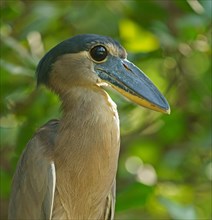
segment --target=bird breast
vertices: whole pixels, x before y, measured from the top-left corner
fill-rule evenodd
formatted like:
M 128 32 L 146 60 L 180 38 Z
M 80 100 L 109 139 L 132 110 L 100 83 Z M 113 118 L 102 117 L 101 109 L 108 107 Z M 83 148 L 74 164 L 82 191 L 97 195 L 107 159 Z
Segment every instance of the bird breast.
M 60 122 L 60 126 L 55 145 L 55 154 L 56 180 L 57 178 L 53 216 L 57 217 L 56 213 L 61 212 L 65 212 L 68 219 L 99 219 L 104 211 L 106 199 L 110 192 L 116 175 L 119 150 L 119 121 L 115 103 L 111 99 L 107 93 L 99 87 L 94 87 L 93 89 L 81 88 L 73 88 L 63 99 L 63 116 Z

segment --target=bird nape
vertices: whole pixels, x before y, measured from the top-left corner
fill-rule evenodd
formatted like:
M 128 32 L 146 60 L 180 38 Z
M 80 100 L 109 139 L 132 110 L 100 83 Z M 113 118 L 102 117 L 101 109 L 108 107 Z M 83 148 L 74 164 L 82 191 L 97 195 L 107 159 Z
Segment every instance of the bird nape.
M 108 220 L 114 218 L 115 202 L 116 175 L 120 143 L 119 120 L 115 104 L 101 86 L 108 84 L 123 95 L 137 104 L 153 110 L 165 113 L 170 113 L 169 105 L 164 97 L 145 74 L 141 70 L 128 60 L 126 51 L 118 42 L 108 37 L 91 34 L 84 34 L 75 36 L 60 43 L 49 51 L 41 60 L 36 71 L 38 85 L 43 84 L 59 95 L 62 103 L 62 116 L 60 120 L 51 120 L 40 128 L 28 143 L 18 163 L 13 180 L 12 189 L 9 206 L 9 219 L 49 219 L 53 220 L 66 219 L 79 220 L 83 219 Z

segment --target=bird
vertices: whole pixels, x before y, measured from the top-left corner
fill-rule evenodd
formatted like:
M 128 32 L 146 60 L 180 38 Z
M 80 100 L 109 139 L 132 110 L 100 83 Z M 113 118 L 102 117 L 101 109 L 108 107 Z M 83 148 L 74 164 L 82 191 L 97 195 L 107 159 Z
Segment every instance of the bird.
M 95 34 L 79 34 L 63 41 L 51 49 L 43 56 L 38 65 L 36 70 L 37 86 L 44 85 L 60 97 L 62 116 L 58 119 L 52 119 L 37 130 L 26 146 L 18 162 L 12 183 L 8 214 L 8 219 L 26 219 L 35 220 L 39 219 L 58 220 L 70 219 L 77 220 L 114 220 L 116 185 L 116 177 L 120 147 L 120 131 L 119 118 L 116 105 L 105 90 L 106 86 L 110 86 L 126 98 L 139 105 L 159 112 L 169 114 L 171 110 L 166 99 L 147 76 L 140 69 L 127 59 L 127 52 L 119 42 L 109 37 Z

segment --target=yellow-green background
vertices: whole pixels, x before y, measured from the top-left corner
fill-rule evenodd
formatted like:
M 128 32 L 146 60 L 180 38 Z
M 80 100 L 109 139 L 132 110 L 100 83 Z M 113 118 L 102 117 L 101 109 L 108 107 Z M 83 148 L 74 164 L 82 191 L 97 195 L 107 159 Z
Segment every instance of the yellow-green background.
M 159 88 L 169 101 L 172 111 L 170 116 L 164 115 L 137 106 L 127 101 L 113 91 L 108 91 L 113 99 L 117 103 L 121 122 L 121 150 L 117 180 L 117 194 L 116 219 L 125 220 L 146 219 L 157 220 L 179 219 L 186 220 L 211 220 L 211 187 L 212 173 L 211 150 L 211 6 L 211 0 L 153 0 L 75 1 L 53 1 L 1 0 L 0 4 L 1 28 L 1 97 L 0 101 L 1 115 L 0 121 L 1 125 L 1 159 L 0 163 L 1 179 L 0 218 L 6 220 L 8 201 L 12 177 L 20 154 L 28 141 L 37 128 L 50 119 L 59 117 L 59 102 L 56 96 L 52 94 L 44 88 L 36 89 L 35 72 L 36 65 L 45 52 L 61 41 L 79 33 L 93 33 L 110 36 L 118 40 L 128 50 L 128 58 L 143 70 Z

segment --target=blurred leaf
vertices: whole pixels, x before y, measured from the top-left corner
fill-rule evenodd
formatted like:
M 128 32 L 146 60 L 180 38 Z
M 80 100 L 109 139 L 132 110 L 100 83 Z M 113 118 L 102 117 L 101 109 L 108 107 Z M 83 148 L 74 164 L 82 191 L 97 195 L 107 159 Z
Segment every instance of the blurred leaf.
M 22 1 L 2 1 L 1 4 L 1 18 L 3 18 L 5 22 L 6 21 L 11 20 L 15 20 L 15 19 L 20 17 L 24 12 L 25 6 Z
M 116 210 L 117 212 L 129 209 L 141 207 L 145 204 L 148 198 L 153 191 L 153 188 L 142 184 L 137 182 L 136 182 L 131 185 L 127 187 L 121 192 L 120 191 L 117 195 L 117 199 Z
M 201 4 L 204 8 L 205 11 L 205 15 L 209 18 L 211 18 L 208 20 L 211 20 L 212 16 L 212 12 L 211 14 L 212 8 L 212 2 L 209 0 L 199 0 Z
M 160 137 L 162 142 L 162 139 L 164 143 L 169 143 L 178 142 L 176 141 L 183 137 L 186 129 L 186 120 L 185 116 L 181 111 L 173 109 L 171 114 L 173 115 L 170 118 L 166 117 L 164 119 L 166 125 L 162 127 L 158 134 Z
M 17 140 L 18 131 L 18 127 L 17 126 L 12 127 L 10 126 L 14 126 L 13 125 L 11 122 L 9 125 L 10 127 L 6 127 L 6 126 L 4 127 L 1 122 L 0 128 L 0 132 L 1 144 L 0 148 L 2 148 L 10 146 L 14 146 L 14 144 Z M 10 138 L 5 138 L 3 137 L 7 137 L 8 134 L 10 134 Z M 17 123 L 18 122 L 13 122 L 13 123 Z M 2 121 L 2 118 L 1 119 Z
M 1 36 L 1 39 L 5 45 L 6 45 L 10 48 L 11 48 L 13 52 L 19 59 L 23 64 L 27 64 L 32 66 L 35 67 L 36 65 L 36 61 L 31 57 L 29 53 L 26 49 L 26 48 L 21 45 L 17 40 L 9 36 L 3 37 L 5 36 Z
M 184 206 L 178 203 L 172 201 L 164 197 L 160 197 L 159 199 L 162 204 L 166 207 L 171 217 L 175 220 L 196 220 L 197 218 L 195 210 L 193 206 L 191 205 L 184 205 Z
M 30 69 L 25 68 L 22 66 L 18 66 L 8 62 L 4 60 L 0 60 L 0 64 L 1 68 L 5 69 L 7 71 L 12 74 L 22 75 L 31 76 L 34 74 L 34 73 L 35 72 Z
M 177 28 L 178 28 L 181 35 L 183 39 L 189 40 L 194 39 L 200 33 L 204 31 L 205 27 L 205 23 L 206 21 L 204 17 L 198 15 L 192 14 L 187 14 L 178 19 L 177 24 Z
M 7 198 L 10 192 L 11 184 L 11 178 L 9 173 L 1 168 L 0 169 L 0 183 L 1 185 L 0 190 L 0 194 L 2 198 Z

